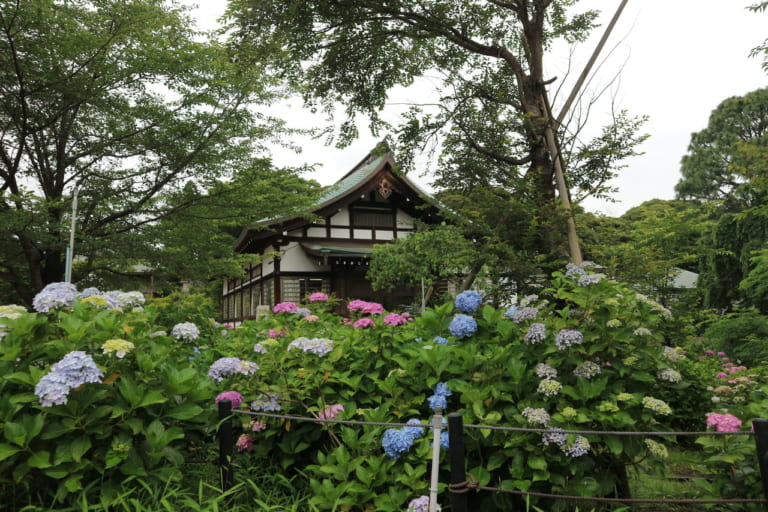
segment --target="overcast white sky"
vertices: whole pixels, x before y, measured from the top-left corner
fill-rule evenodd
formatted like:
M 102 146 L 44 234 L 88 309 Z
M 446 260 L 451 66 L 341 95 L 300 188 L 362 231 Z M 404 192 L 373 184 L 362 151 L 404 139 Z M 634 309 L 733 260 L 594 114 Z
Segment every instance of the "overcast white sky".
M 652 137 L 640 147 L 644 154 L 630 160 L 613 184 L 619 190 L 614 196 L 616 203 L 588 200 L 583 204 L 588 210 L 618 217 L 628 209 L 654 198 L 669 199 L 674 198 L 674 187 L 679 179 L 679 163 L 687 149 L 691 134 L 706 127 L 710 113 L 724 99 L 768 86 L 768 75 L 762 70 L 760 58 L 749 58 L 749 51 L 768 37 L 768 12 L 754 13 L 745 8 L 758 0 L 630 0 L 601 56 L 609 56 L 589 86 L 594 89 L 602 88 L 614 77 L 618 68 L 623 66 L 619 84 L 593 109 L 590 119 L 594 133 L 599 132 L 599 125 L 611 112 L 611 95 L 617 109 L 626 109 L 632 114 L 650 116 L 644 130 Z M 302 141 L 303 153 L 298 155 L 284 151 L 275 151 L 275 164 L 290 166 L 305 163 L 322 163 L 322 170 L 309 177 L 327 185 L 333 183 L 363 158 L 379 141 L 361 128 L 361 138 L 342 151 L 320 141 Z M 225 2 L 217 0 L 183 0 L 184 3 L 203 5 L 197 9 L 200 28 L 213 28 L 216 19 L 223 11 Z M 581 11 L 588 8 L 603 9 L 601 23 L 606 26 L 620 2 L 601 0 L 582 0 L 577 5 Z M 578 47 L 572 67 L 579 72 L 589 57 L 602 30 L 598 28 L 593 39 Z M 281 111 L 286 119 L 306 124 L 311 117 L 297 103 Z M 552 76 L 561 76 L 568 59 L 567 47 L 549 60 Z M 426 176 L 416 180 L 425 185 L 431 180 Z

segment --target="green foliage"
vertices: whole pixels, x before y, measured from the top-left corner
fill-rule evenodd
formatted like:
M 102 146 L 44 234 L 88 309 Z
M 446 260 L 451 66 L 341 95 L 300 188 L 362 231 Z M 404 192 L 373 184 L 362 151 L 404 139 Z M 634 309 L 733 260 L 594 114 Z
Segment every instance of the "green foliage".
M 53 507 L 76 506 L 75 499 L 108 504 L 126 499 L 121 481 L 134 477 L 154 485 L 180 481 L 179 466 L 188 458 L 193 458 L 209 437 L 215 424 L 212 408 L 213 386 L 194 360 L 194 348 L 170 337 L 156 322 L 159 312 L 151 304 L 144 309 L 104 309 L 82 299 L 73 307 L 46 314 L 27 313 L 1 320 L 6 327 L 0 346 L 0 425 L 3 433 L 0 445 L 0 488 L 12 507 L 45 502 Z M 83 351 L 92 356 L 104 376 L 102 383 L 87 383 L 69 391 L 66 403 L 44 407 L 35 395 L 36 385 L 50 370 L 50 366 L 72 351 Z M 105 342 L 116 339 L 128 341 L 135 347 L 121 358 L 104 350 Z
M 260 369 L 251 376 L 234 375 L 222 381 L 219 390 L 237 390 L 245 396 L 244 409 L 262 394 L 278 395 L 282 413 L 316 416 L 332 405 L 343 405 L 339 419 L 402 423 L 415 418 L 426 426 L 431 414 L 427 401 L 438 383 L 444 382 L 454 394 L 447 398 L 449 412 L 461 412 L 465 423 L 536 428 L 541 426 L 526 419 L 527 408 L 545 410 L 550 416 L 548 427 L 583 430 L 673 430 L 685 420 L 700 427 L 703 419 L 700 407 L 676 408 L 677 403 L 702 401 L 701 388 L 673 377 L 680 360 L 680 352 L 665 346 L 660 335 L 668 310 L 622 285 L 597 277 L 585 277 L 591 284 L 578 285 L 579 272 L 555 273 L 552 287 L 537 298 L 528 298 L 529 315 L 515 321 L 487 304 L 472 315 L 479 326 L 475 334 L 461 339 L 451 335 L 448 328 L 455 313 L 453 303 L 430 309 L 408 325 L 387 326 L 374 316 L 377 328 L 355 328 L 320 310 L 318 322 L 309 322 L 294 314 L 283 313 L 230 330 L 214 351 L 223 356 L 236 356 L 259 363 Z M 314 495 L 312 502 L 321 510 L 348 507 L 353 510 L 401 511 L 408 500 L 427 493 L 426 469 L 432 441 L 429 430 L 398 458 L 390 458 L 381 449 L 385 427 L 354 427 L 258 417 L 267 427 L 255 433 L 245 420 L 243 434 L 253 438 L 252 463 L 265 460 L 288 467 L 305 467 Z M 534 491 L 605 497 L 626 491 L 626 467 L 651 455 L 641 439 L 629 437 L 587 436 L 591 450 L 580 457 L 570 457 L 557 444 L 544 445 L 540 434 L 468 429 L 465 434 L 468 470 L 483 483 Z M 333 349 L 323 356 L 289 347 L 302 337 L 333 339 Z M 538 363 L 546 363 L 558 372 L 554 379 L 563 386 L 548 396 L 539 390 L 543 379 L 536 374 Z M 583 342 L 559 349 L 554 341 L 559 331 L 577 328 L 583 335 Z M 546 337 L 539 343 L 524 342 L 532 323 L 543 323 Z M 586 365 L 595 371 L 591 378 L 576 376 Z M 477 496 L 475 505 L 488 511 L 487 497 Z M 675 409 L 669 416 L 663 403 L 647 400 L 663 398 Z M 570 435 L 562 446 L 569 448 L 580 438 Z M 449 339 L 444 346 L 432 340 L 436 335 Z M 285 337 L 269 338 L 270 331 L 287 333 Z M 514 506 L 502 499 L 498 511 Z M 260 353 L 254 356 L 254 340 Z
M 755 366 L 768 362 L 768 318 L 753 312 L 746 311 L 726 316 L 710 325 L 703 335 L 704 347 L 728 353 L 733 358 L 748 366 Z
M 45 284 L 62 280 L 73 192 L 79 184 L 76 248 L 78 277 L 94 272 L 129 273 L 151 247 L 178 250 L 181 242 L 171 236 L 179 217 L 172 216 L 198 203 L 209 206 L 204 213 L 211 214 L 217 198 L 236 206 L 243 196 L 227 187 L 225 183 L 264 179 L 274 187 L 278 171 L 254 155 L 263 154 L 264 142 L 286 133 L 282 123 L 253 111 L 253 105 L 269 104 L 280 96 L 274 85 L 260 69 L 238 69 L 227 47 L 213 34 L 197 32 L 185 8 L 159 0 L 72 0 L 62 4 L 47 0 L 1 1 L 0 82 L 9 85 L 0 91 L 0 192 L 0 271 L 19 299 L 27 303 Z M 274 212 L 273 206 L 251 203 L 246 219 Z M 288 173 L 282 191 L 294 189 L 296 174 Z M 189 250 L 185 256 L 192 261 L 203 254 Z M 165 229 L 151 229 L 161 219 L 167 219 Z M 190 181 L 198 193 L 183 194 Z M 284 194 L 283 206 L 299 195 Z M 187 213 L 202 216 L 200 208 Z M 252 192 L 260 184 L 248 183 Z M 161 233 L 170 239 L 157 240 Z

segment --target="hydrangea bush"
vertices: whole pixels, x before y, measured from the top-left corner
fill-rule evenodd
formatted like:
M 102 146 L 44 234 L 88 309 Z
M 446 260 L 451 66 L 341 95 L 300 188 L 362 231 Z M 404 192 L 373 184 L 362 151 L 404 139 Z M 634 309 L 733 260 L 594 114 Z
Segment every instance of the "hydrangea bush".
M 670 312 L 655 301 L 581 267 L 553 275 L 553 286 L 537 296 L 525 297 L 515 308 L 495 309 L 471 292 L 451 303 L 428 310 L 411 321 L 397 322 L 377 304 L 355 300 L 349 306 L 350 318 L 341 319 L 308 303 L 316 322 L 282 314 L 238 327 L 230 338 L 216 346 L 219 356 L 249 358 L 260 368 L 249 376 L 233 374 L 218 384 L 221 390 L 236 390 L 246 397 L 241 409 L 259 410 L 267 397 L 282 413 L 321 417 L 331 407 L 339 405 L 337 418 L 378 422 L 399 422 L 410 426 L 367 428 L 263 418 L 243 423 L 243 432 L 250 440 L 248 456 L 306 468 L 315 496 L 312 502 L 324 511 L 340 505 L 356 510 L 400 511 L 429 491 L 427 469 L 433 441 L 430 420 L 436 407 L 462 414 L 465 423 L 546 429 L 543 433 L 467 430 L 465 439 L 469 472 L 481 483 L 528 491 L 595 496 L 628 494 L 627 467 L 640 460 L 661 465 L 670 439 L 566 434 L 566 430 L 672 431 L 675 403 L 703 390 L 687 380 L 681 366 L 686 356 L 667 345 L 662 333 Z M 512 507 L 513 498 L 476 494 L 477 508 L 489 506 Z M 687 419 L 705 429 L 705 414 L 699 409 Z M 270 338 L 270 329 L 286 333 L 282 338 Z M 354 324 L 362 318 L 370 321 L 369 328 Z M 450 441 L 445 431 L 440 442 L 446 449 Z
M 178 466 L 209 438 L 215 426 L 215 410 L 210 406 L 216 394 L 215 384 L 206 376 L 207 362 L 199 369 L 192 346 L 182 345 L 167 333 L 170 326 L 156 323 L 164 307 L 146 303 L 141 292 L 100 292 L 94 289 L 79 294 L 72 284 L 60 283 L 47 286 L 34 300 L 34 313 L 17 306 L 1 309 L 3 335 L 0 342 L 0 491 L 12 511 L 22 508 L 33 497 L 52 509 L 66 509 L 78 496 L 87 495 L 90 501 L 108 504 L 122 492 L 121 485 L 130 476 L 161 483 L 182 478 Z

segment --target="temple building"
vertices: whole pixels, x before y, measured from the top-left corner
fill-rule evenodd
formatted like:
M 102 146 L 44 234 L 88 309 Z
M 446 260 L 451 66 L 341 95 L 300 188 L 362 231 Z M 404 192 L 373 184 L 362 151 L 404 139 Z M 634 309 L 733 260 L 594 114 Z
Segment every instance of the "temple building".
M 355 299 L 379 302 L 390 308 L 413 303 L 420 292 L 412 288 L 396 288 L 390 291 L 374 291 L 366 277 L 372 246 L 408 236 L 415 230 L 414 220 L 418 219 L 427 224 L 441 222 L 438 209 L 426 193 L 406 177 L 396 172 L 393 155 L 389 152 L 384 154 L 371 153 L 328 190 L 309 211 L 301 215 L 263 221 L 258 226 L 244 227 L 234 247 L 237 252 L 262 255 L 261 263 L 247 266 L 245 278 L 225 281 L 223 289 L 222 314 L 225 321 L 235 322 L 255 318 L 260 305 L 270 307 L 279 302 L 300 302 L 313 292 L 325 292 L 346 300 Z

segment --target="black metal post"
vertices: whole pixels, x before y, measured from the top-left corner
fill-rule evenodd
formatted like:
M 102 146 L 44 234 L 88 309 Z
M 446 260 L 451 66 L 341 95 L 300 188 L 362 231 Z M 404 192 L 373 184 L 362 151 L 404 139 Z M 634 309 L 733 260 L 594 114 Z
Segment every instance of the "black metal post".
M 753 427 L 755 432 L 756 448 L 762 483 L 764 492 L 764 496 L 768 499 L 768 419 L 761 419 L 753 419 Z
M 450 487 L 449 485 L 451 503 L 453 512 L 467 512 L 467 492 L 466 483 L 467 479 L 465 461 L 463 430 L 463 419 L 461 415 L 457 413 L 452 413 L 448 415 L 449 448 L 450 468 Z
M 230 419 L 232 412 L 232 402 L 229 400 L 221 400 L 218 404 L 219 427 L 218 431 L 219 437 L 219 462 L 221 469 L 221 479 L 222 491 L 226 492 L 234 486 L 234 476 L 232 464 L 232 458 L 234 450 L 234 445 L 232 420 Z

